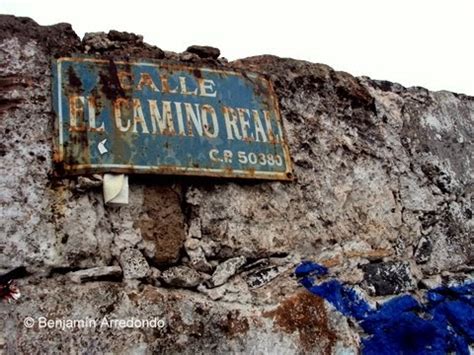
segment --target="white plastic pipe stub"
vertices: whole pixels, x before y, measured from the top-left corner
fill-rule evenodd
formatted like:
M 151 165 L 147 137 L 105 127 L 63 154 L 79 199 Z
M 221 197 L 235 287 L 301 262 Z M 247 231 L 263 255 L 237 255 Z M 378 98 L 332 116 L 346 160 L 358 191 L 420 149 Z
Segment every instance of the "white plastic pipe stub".
M 123 206 L 128 205 L 129 196 L 129 192 L 128 175 L 122 174 L 104 174 L 103 185 L 104 203 L 109 206 Z

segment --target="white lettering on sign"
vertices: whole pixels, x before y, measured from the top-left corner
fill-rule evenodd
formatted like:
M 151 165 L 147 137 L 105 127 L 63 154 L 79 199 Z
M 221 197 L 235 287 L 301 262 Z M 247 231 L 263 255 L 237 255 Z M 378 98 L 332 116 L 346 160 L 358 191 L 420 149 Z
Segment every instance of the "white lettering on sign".
M 220 131 L 217 109 L 209 104 L 201 104 L 177 101 L 133 98 L 127 98 L 119 97 L 112 102 L 113 123 L 120 132 L 131 132 L 140 134 L 194 136 L 204 136 L 210 138 L 216 138 Z M 220 112 L 224 119 L 227 139 L 234 140 L 280 143 L 282 135 L 281 125 L 271 114 L 268 110 L 258 110 L 239 107 L 222 106 Z M 184 76 L 179 76 L 177 86 L 171 87 L 167 75 L 158 75 L 159 80 L 155 81 L 150 73 L 144 72 L 138 74 L 137 82 L 135 84 L 131 73 L 123 71 L 118 71 L 117 76 L 121 86 L 125 90 L 160 92 L 168 94 L 179 94 L 189 96 L 216 97 L 217 89 L 214 80 L 199 78 L 194 81 Z M 97 122 L 96 111 L 96 98 L 92 96 L 69 95 L 69 101 L 70 131 L 104 131 L 104 122 Z M 273 130 L 272 122 L 277 126 L 277 133 Z M 124 119 L 131 116 L 125 113 L 132 111 L 132 118 Z
M 186 136 L 205 136 L 211 138 L 217 137 L 220 129 L 215 108 L 209 104 L 204 105 L 169 101 L 165 100 L 159 101 L 150 99 L 143 101 L 137 97 L 130 100 L 123 98 L 119 98 L 113 101 L 113 114 L 115 127 L 122 132 L 126 132 L 130 130 L 134 133 L 145 134 L 177 135 Z M 262 121 L 260 112 L 254 109 L 250 111 L 246 108 L 234 108 L 223 106 L 222 108 L 228 140 L 237 140 L 279 143 L 281 139 L 281 125 L 276 121 L 278 132 L 274 132 L 272 126 L 272 119 L 269 111 L 261 110 L 264 120 Z M 96 122 L 95 98 L 91 96 L 87 97 L 72 95 L 69 97 L 70 119 L 69 131 L 104 131 L 104 122 Z M 133 112 L 132 119 L 124 119 L 127 115 L 122 113 L 129 109 Z M 147 105 L 151 116 L 148 121 L 144 112 L 144 105 Z M 249 133 L 252 129 L 256 134 Z M 88 107 L 85 111 L 86 101 Z

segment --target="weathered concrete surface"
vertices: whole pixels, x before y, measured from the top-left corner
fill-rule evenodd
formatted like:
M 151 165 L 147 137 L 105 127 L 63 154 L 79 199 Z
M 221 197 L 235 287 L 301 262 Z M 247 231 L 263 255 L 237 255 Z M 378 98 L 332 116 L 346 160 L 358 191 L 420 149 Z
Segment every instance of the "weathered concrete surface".
M 277 347 L 283 353 L 291 353 L 301 348 L 319 350 L 352 345 L 337 343 L 335 323 L 328 320 L 328 311 L 323 301 L 303 292 L 297 294 L 274 310 L 261 314 L 262 309 L 251 305 L 243 306 L 209 301 L 206 297 L 197 293 L 180 290 L 169 290 L 146 285 L 141 289 L 130 289 L 118 283 L 96 282 L 83 285 L 71 285 L 56 279 L 45 282 L 39 291 L 37 285 L 22 286 L 24 296 L 21 302 L 5 306 L 8 313 L 2 320 L 3 331 L 0 336 L 6 340 L 7 350 L 12 353 L 70 353 L 79 350 L 84 353 L 99 353 L 112 352 L 118 354 L 164 352 L 189 354 L 202 353 L 225 353 L 236 350 L 247 353 L 271 353 Z M 37 319 L 44 316 L 62 319 L 66 318 L 96 320 L 98 325 L 73 331 L 66 329 L 42 329 L 39 322 L 31 328 L 18 325 L 28 316 Z M 115 329 L 108 326 L 111 320 L 132 317 L 139 319 L 161 318 L 167 322 L 164 327 L 132 329 Z M 318 342 L 310 333 L 314 331 L 319 332 Z M 303 321 L 315 317 L 307 324 Z M 284 336 L 278 333 L 281 327 Z M 293 310 L 295 318 L 289 316 Z M 305 330 L 298 335 L 298 329 Z
M 320 299 L 304 293 L 295 281 L 291 270 L 304 258 L 327 265 L 338 278 L 358 286 L 375 297 L 416 290 L 443 280 L 472 278 L 474 267 L 473 176 L 474 98 L 447 92 L 433 92 L 365 78 L 357 78 L 324 65 L 268 56 L 248 58 L 232 63 L 209 56 L 203 59 L 194 53 L 170 53 L 142 42 L 141 36 L 113 31 L 86 35 L 82 43 L 67 24 L 42 28 L 29 19 L 1 16 L 0 21 L 0 124 L 3 138 L 0 144 L 0 218 L 0 269 L 6 270 L 25 265 L 30 275 L 17 281 L 23 296 L 17 303 L 0 305 L 1 345 L 7 353 L 56 352 L 60 351 L 132 353 L 166 352 L 333 353 L 358 350 L 358 330 Z M 50 96 L 51 88 L 50 58 L 80 53 L 99 56 L 134 57 L 200 62 L 208 66 L 235 66 L 268 74 L 276 89 L 295 170 L 294 183 L 226 181 L 216 179 L 130 176 L 130 206 L 119 208 L 103 207 L 99 177 L 60 179 L 53 177 L 52 150 L 53 115 Z M 23 327 L 22 321 L 27 316 L 52 319 L 158 317 L 166 322 L 166 328 L 55 330 Z M 121 282 L 115 280 L 74 284 L 64 273 L 105 266 L 121 266 L 125 279 Z M 220 279 L 218 285 L 208 284 L 215 270 L 232 257 L 247 262 Z

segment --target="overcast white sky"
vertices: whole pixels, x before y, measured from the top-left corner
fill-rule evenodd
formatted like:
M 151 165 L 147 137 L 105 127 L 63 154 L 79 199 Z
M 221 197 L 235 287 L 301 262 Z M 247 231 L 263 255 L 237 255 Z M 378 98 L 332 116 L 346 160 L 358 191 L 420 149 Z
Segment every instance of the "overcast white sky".
M 126 1 L 74 0 L 0 0 L 0 13 L 31 17 L 43 26 L 64 21 L 70 23 L 81 38 L 85 32 L 104 31 L 114 29 L 142 34 L 146 42 L 156 45 L 165 50 L 182 51 L 192 44 L 211 45 L 220 48 L 222 55 L 230 60 L 260 54 L 272 54 L 327 64 L 337 70 L 343 70 L 355 75 L 366 75 L 376 79 L 395 81 L 407 86 L 423 86 L 433 90 L 445 90 L 474 95 L 474 0 L 333 0 L 317 1 L 289 0 L 285 1 L 249 0 L 228 1 L 208 0 L 174 0 L 160 1 L 130 0 Z

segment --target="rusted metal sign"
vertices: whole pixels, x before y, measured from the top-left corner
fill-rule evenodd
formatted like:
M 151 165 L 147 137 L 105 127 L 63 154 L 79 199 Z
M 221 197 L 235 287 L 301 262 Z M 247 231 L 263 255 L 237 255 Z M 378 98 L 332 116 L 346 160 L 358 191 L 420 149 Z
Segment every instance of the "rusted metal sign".
M 66 174 L 76 174 L 99 172 L 179 174 L 288 180 L 292 178 L 290 158 L 284 137 L 277 101 L 270 82 L 261 75 L 236 71 L 191 67 L 161 62 L 128 62 L 82 58 L 60 58 L 53 63 L 53 97 L 58 120 L 55 161 Z

